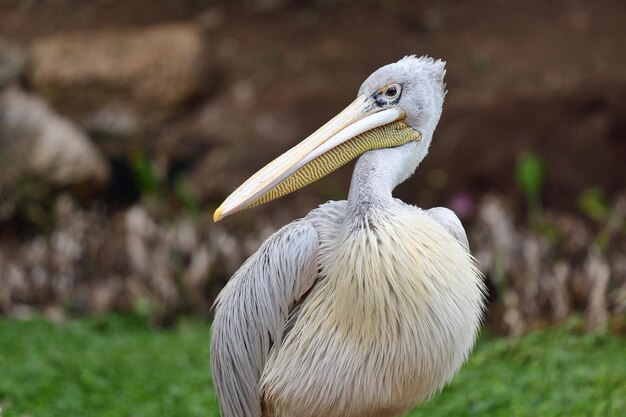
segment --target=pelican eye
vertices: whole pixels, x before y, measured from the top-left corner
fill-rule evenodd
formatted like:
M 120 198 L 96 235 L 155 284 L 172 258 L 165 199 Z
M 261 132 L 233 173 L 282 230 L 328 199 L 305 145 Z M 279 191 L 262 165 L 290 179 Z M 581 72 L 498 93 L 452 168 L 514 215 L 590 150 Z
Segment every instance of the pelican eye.
M 377 104 L 382 107 L 382 106 L 391 104 L 395 104 L 400 98 L 402 87 L 400 84 L 394 83 L 386 86 L 378 90 L 377 95 L 378 97 Z
M 398 89 L 396 86 L 392 85 L 393 86 L 389 86 L 384 92 L 385 96 L 386 96 L 389 98 L 394 98 L 398 93 Z
M 399 101 L 402 91 L 402 85 L 395 83 L 393 83 L 379 89 L 371 96 L 374 100 L 377 107 L 382 107 L 390 105 L 395 105 Z

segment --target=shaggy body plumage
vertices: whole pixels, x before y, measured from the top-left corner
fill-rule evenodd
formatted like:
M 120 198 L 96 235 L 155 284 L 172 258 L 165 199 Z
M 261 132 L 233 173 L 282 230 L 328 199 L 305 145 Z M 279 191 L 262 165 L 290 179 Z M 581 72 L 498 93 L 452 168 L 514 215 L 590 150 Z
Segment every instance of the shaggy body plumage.
M 369 211 L 362 217 L 346 216 L 344 201 L 331 208 L 324 205 L 307 217 L 319 234 L 320 245 L 317 257 L 320 270 L 317 283 L 292 319 L 295 323 L 278 348 L 273 349 L 261 378 L 261 390 L 269 415 L 311 417 L 383 417 L 399 415 L 439 390 L 456 372 L 465 359 L 474 340 L 481 314 L 467 314 L 468 310 L 480 313 L 482 300 L 480 277 L 467 250 L 423 210 L 397 202 L 383 211 Z M 336 213 L 331 221 L 327 214 L 331 209 Z
M 395 147 L 368 151 L 357 160 L 347 201 L 329 202 L 273 234 L 233 277 L 218 298 L 212 338 L 213 381 L 225 417 L 389 417 L 399 416 L 443 387 L 466 359 L 476 337 L 484 305 L 484 286 L 468 247 L 466 235 L 458 218 L 447 208 L 424 210 L 392 198 L 392 189 L 408 178 L 426 155 L 443 104 L 443 63 L 430 59 L 409 57 L 378 70 L 361 87 L 360 98 L 391 84 L 403 89 L 402 96 L 389 105 L 403 108 L 408 125 L 419 132 L 421 139 Z M 236 201 L 225 208 L 236 207 Z

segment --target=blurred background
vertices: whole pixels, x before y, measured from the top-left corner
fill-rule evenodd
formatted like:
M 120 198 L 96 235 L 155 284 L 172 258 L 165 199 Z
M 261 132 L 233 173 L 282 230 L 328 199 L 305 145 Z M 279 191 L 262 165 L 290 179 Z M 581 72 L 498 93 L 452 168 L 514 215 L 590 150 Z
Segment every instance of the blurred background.
M 59 323 L 71 317 L 105 317 L 111 313 L 131 314 L 165 328 L 182 317 L 211 318 L 210 306 L 224 283 L 271 232 L 328 200 L 346 198 L 353 163 L 297 193 L 214 224 L 210 215 L 223 199 L 253 172 L 302 139 L 352 101 L 362 81 L 375 69 L 411 53 L 446 59 L 448 95 L 429 155 L 414 177 L 396 189 L 396 196 L 419 207 L 448 206 L 462 219 L 489 286 L 488 333 L 519 336 L 535 329 L 565 325 L 582 332 L 626 333 L 626 7 L 623 1 L 442 1 L 252 0 L 236 2 L 223 0 L 1 0 L 0 5 L 0 314 L 9 319 L 43 316 Z

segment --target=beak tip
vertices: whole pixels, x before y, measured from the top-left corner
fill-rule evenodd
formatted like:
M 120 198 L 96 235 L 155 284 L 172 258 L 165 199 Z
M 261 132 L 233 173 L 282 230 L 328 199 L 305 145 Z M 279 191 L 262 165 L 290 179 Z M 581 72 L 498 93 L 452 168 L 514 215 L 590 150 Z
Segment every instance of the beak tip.
M 213 216 L 213 219 L 216 223 L 222 220 L 224 216 L 223 213 L 223 206 L 221 206 L 214 212 Z

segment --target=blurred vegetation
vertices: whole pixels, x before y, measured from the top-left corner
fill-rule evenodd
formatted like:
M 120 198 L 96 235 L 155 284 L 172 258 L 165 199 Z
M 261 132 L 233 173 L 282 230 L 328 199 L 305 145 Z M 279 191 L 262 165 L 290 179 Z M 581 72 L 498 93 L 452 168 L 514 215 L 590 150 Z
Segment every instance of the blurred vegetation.
M 531 152 L 525 152 L 519 157 L 516 168 L 516 180 L 523 192 L 526 199 L 526 204 L 530 223 L 536 223 L 543 218 L 542 209 L 541 195 L 544 182 L 544 171 L 543 164 L 539 156 Z
M 17 223 L 26 230 L 42 233 L 48 233 L 54 226 L 54 212 L 55 192 L 58 191 L 45 186 L 40 179 L 34 176 L 24 176 L 17 184 L 14 203 L 15 205 L 15 218 Z
M 171 216 L 181 210 L 195 218 L 199 217 L 200 211 L 200 203 L 198 199 L 185 176 L 180 173 L 173 175 L 171 179 L 159 169 L 154 161 L 149 155 L 144 152 L 136 152 L 131 158 L 130 164 L 135 187 L 143 201 L 155 208 L 157 208 L 159 213 L 167 216 Z
M 600 187 L 592 187 L 583 191 L 578 199 L 579 208 L 585 215 L 600 226 L 595 238 L 595 243 L 601 250 L 605 251 L 608 249 L 612 239 L 616 235 L 622 233 L 626 233 L 626 223 L 623 212 L 625 208 L 620 206 L 612 207 L 607 203 L 605 192 Z
M 6 417 L 30 415 L 39 417 L 83 415 L 112 417 L 117 416 L 218 416 L 218 406 L 210 385 L 209 360 L 209 323 L 183 319 L 175 327 L 154 331 L 141 315 L 133 316 L 107 316 L 55 324 L 39 319 L 26 321 L 0 320 L 0 344 L 3 354 L 0 358 L 0 404 Z M 469 362 L 442 394 L 410 413 L 410 417 L 431 416 L 534 416 L 603 417 L 622 416 L 626 407 L 626 363 L 623 357 L 626 341 L 623 336 L 607 334 L 579 334 L 580 321 L 575 318 L 558 330 L 534 332 L 522 337 L 497 339 L 484 333 Z
M 608 220 L 609 217 L 610 209 L 606 201 L 606 197 L 602 189 L 598 187 L 592 187 L 587 189 L 580 195 L 578 203 L 581 211 L 590 218 L 596 221 L 601 222 Z

